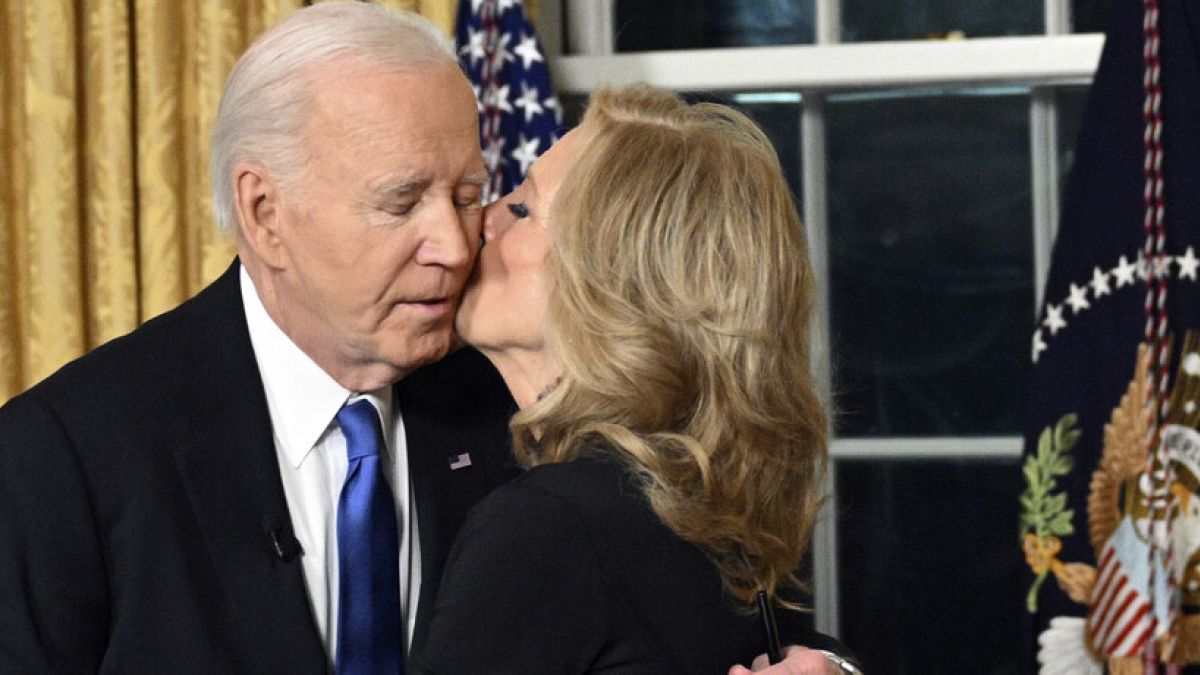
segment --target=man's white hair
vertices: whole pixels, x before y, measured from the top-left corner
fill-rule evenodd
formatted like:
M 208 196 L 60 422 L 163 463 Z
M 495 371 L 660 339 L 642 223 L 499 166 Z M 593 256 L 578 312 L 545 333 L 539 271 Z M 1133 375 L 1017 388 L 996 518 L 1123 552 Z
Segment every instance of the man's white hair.
M 293 182 L 308 158 L 302 131 L 316 93 L 313 72 L 317 66 L 348 58 L 353 64 L 370 68 L 409 70 L 458 63 L 452 44 L 435 25 L 418 15 L 361 2 L 332 2 L 301 8 L 260 36 L 240 58 L 227 80 L 213 129 L 210 168 L 215 210 L 220 230 L 233 235 L 237 228 L 233 170 L 238 161 L 248 160 L 260 163 L 284 183 Z

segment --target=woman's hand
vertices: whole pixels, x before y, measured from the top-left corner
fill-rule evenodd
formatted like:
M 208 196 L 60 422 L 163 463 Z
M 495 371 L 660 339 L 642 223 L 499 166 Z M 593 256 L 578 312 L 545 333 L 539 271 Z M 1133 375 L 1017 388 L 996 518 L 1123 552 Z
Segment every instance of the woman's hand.
M 821 652 L 796 645 L 789 645 L 785 650 L 785 657 L 779 664 L 770 665 L 766 654 L 759 655 L 752 663 L 752 668 L 748 669 L 740 665 L 736 665 L 730 668 L 727 675 L 748 675 L 753 672 L 759 672 L 765 675 L 842 675 L 843 671 L 837 666 L 828 660 Z

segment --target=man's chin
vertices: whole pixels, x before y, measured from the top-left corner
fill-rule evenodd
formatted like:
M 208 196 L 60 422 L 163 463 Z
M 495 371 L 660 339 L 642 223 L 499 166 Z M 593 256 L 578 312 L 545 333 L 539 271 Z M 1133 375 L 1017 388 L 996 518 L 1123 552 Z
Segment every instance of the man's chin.
M 448 354 L 457 343 L 454 332 L 447 326 L 445 329 L 408 337 L 406 344 L 398 345 L 393 359 L 389 359 L 397 369 L 409 372 L 438 361 Z

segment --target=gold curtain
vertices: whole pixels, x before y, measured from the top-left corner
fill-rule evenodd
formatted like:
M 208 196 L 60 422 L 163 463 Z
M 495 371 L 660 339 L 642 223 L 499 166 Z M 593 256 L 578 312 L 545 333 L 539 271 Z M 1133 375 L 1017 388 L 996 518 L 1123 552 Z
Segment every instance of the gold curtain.
M 207 169 L 209 137 L 224 80 L 240 52 L 265 28 L 304 4 L 306 0 L 5 0 L 0 6 L 0 223 L 0 403 L 47 376 L 63 364 L 185 300 L 217 276 L 231 261 L 235 247 L 215 231 Z M 381 0 L 385 5 L 419 11 L 452 34 L 457 0 Z

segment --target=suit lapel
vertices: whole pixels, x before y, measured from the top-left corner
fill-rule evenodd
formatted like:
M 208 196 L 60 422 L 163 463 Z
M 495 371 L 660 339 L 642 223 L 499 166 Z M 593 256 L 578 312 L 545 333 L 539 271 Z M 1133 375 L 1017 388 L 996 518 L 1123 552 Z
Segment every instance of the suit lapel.
M 404 424 L 421 547 L 422 578 L 417 619 L 412 644 L 415 652 L 423 645 L 430 617 L 435 609 L 442 573 L 450 548 L 470 509 L 493 488 L 517 475 L 511 459 L 507 423 L 515 407 L 501 379 L 484 357 L 474 350 L 464 349 L 433 365 L 419 370 L 395 386 Z
M 272 520 L 291 533 L 291 524 L 279 472 L 268 410 L 242 307 L 237 263 L 191 303 L 185 353 L 191 358 L 179 372 L 182 415 L 180 437 L 187 440 L 175 447 L 176 462 L 186 491 L 244 642 L 242 652 L 250 655 L 255 672 L 325 672 L 327 660 L 308 603 L 302 569 L 297 559 L 285 563 L 276 556 L 263 520 Z

